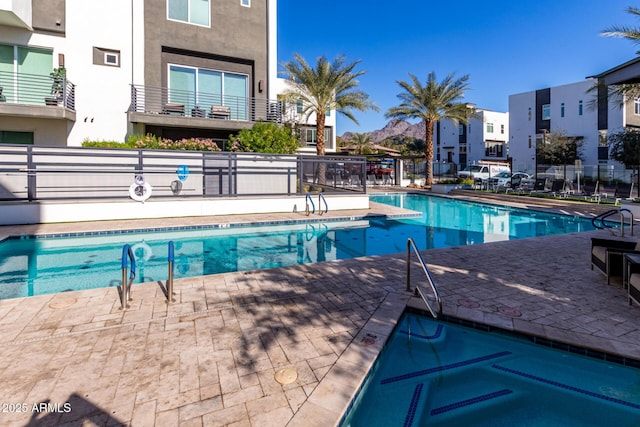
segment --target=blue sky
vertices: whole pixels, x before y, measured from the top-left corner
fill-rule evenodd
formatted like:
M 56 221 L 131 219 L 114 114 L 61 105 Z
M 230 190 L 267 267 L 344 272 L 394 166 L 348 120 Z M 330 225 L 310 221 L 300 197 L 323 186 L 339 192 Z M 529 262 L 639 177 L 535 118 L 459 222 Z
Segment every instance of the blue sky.
M 439 81 L 451 72 L 459 77 L 468 73 L 471 90 L 466 93 L 465 101 L 475 103 L 477 107 L 497 111 L 508 111 L 508 95 L 580 81 L 634 58 L 640 47 L 625 39 L 601 37 L 600 32 L 612 25 L 627 25 L 640 27 L 640 20 L 625 11 L 629 6 L 640 7 L 640 2 L 634 3 L 630 0 L 547 0 L 525 1 L 513 0 L 461 1 L 399 0 L 392 2 L 364 0 L 325 0 L 321 2 L 279 0 L 278 5 L 278 64 L 294 59 L 295 52 L 313 64 L 321 54 L 332 60 L 338 55 L 345 55 L 348 61 L 362 60 L 357 70 L 365 70 L 366 74 L 360 78 L 360 86 L 380 108 L 380 112 L 355 113 L 359 126 L 343 116 L 338 116 L 337 136 L 347 132 L 366 132 L 385 127 L 384 111 L 398 104 L 397 94 L 401 91 L 396 80 L 409 80 L 408 73 L 413 73 L 424 83 L 429 72 L 434 71 Z

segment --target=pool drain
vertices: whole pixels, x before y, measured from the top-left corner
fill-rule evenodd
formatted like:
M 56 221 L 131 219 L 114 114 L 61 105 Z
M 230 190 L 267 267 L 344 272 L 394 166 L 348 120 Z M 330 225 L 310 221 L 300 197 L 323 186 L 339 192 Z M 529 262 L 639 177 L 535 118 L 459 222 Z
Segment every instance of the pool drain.
M 276 381 L 281 384 L 284 385 L 292 383 L 296 380 L 298 375 L 295 369 L 288 368 L 284 368 L 277 371 L 274 376 Z
M 49 305 L 48 306 L 53 309 L 67 308 L 73 305 L 77 302 L 77 299 L 72 297 L 60 297 L 53 299 Z

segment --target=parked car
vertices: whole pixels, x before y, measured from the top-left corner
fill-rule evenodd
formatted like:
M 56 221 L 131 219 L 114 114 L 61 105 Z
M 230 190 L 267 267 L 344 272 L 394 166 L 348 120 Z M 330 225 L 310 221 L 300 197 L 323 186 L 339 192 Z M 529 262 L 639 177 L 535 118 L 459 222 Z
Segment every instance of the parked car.
M 502 171 L 492 177 L 488 181 L 490 186 L 496 186 L 505 188 L 512 187 L 518 187 L 523 179 L 530 179 L 530 175 L 523 172 L 519 172 L 513 173 L 505 171 Z

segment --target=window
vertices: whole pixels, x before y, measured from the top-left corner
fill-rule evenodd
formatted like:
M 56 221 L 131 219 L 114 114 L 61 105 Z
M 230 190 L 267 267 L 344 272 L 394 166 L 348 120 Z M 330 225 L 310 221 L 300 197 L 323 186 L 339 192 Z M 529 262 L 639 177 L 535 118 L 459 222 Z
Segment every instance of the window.
M 494 131 L 494 127 L 493 123 L 487 123 L 486 125 L 486 129 L 487 133 L 493 133 Z
M 33 145 L 34 141 L 34 132 L 1 131 L 0 129 L 0 144 L 20 144 Z
M 241 6 L 248 7 L 252 6 L 251 5 L 251 1 L 249 0 L 240 0 L 240 2 Z
M 531 121 L 532 117 L 532 110 L 530 106 L 528 109 L 528 120 Z
M 542 120 L 549 120 L 551 117 L 551 108 L 550 104 L 545 104 L 543 105 L 542 106 Z
M 0 75 L 4 74 L 0 84 L 3 88 L 2 95 L 7 102 L 30 104 L 44 104 L 44 99 L 51 96 L 51 86 L 47 84 L 41 85 L 34 85 L 32 80 L 18 78 L 19 75 L 24 75 L 28 74 L 42 76 L 49 76 L 53 69 L 53 51 L 49 49 L 35 48 L 26 46 L 6 45 L 0 44 Z
M 580 100 L 578 106 L 578 113 L 581 117 L 583 114 L 583 102 L 584 101 Z
M 119 66 L 119 55 L 115 53 L 105 53 L 104 56 L 104 61 L 105 65 Z
M 531 149 L 532 147 L 532 137 L 530 136 L 528 136 L 528 148 Z
M 505 126 L 506 125 L 502 124 L 500 126 L 501 128 L 500 133 L 503 134 L 504 134 Z
M 305 145 L 310 146 L 315 146 L 317 142 L 317 132 L 315 128 L 305 128 L 303 135 L 303 141 Z M 325 146 L 328 147 L 331 145 L 331 128 L 325 127 L 324 131 L 325 139 Z
M 634 114 L 636 115 L 640 115 L 640 98 L 634 98 Z
M 463 124 L 459 124 L 458 129 L 459 135 L 463 135 L 464 133 L 464 126 Z
M 93 65 L 103 65 L 115 67 L 120 67 L 120 50 L 107 49 L 98 47 L 93 47 Z
M 210 0 L 167 0 L 167 16 L 169 20 L 179 21 L 196 25 L 206 26 L 206 27 L 210 26 L 210 9 L 209 4 Z
M 230 119 L 237 120 L 247 120 L 248 116 L 247 86 L 248 76 L 244 75 L 206 69 L 176 65 L 169 65 L 169 102 L 183 104 L 187 113 L 199 109 L 209 112 L 212 106 L 230 106 Z
M 565 103 L 561 103 L 560 113 L 561 117 L 565 118 Z
M 303 101 L 299 99 L 299 100 L 296 101 L 296 111 L 298 114 L 302 114 L 303 110 Z

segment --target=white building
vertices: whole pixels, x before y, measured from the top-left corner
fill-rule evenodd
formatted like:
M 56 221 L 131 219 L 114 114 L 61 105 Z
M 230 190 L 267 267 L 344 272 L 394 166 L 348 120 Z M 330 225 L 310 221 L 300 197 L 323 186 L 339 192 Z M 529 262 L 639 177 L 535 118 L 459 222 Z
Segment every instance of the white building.
M 510 154 L 513 159 L 514 169 L 533 173 L 536 167 L 536 143 L 542 141 L 549 132 L 565 134 L 568 138 L 575 138 L 579 141 L 582 164 L 586 166 L 611 165 L 617 162 L 610 161 L 608 155 L 607 134 L 621 130 L 626 126 L 638 120 L 632 110 L 621 108 L 619 101 L 597 96 L 596 79 L 586 79 L 585 81 L 532 91 L 509 96 L 510 146 Z M 599 102 L 599 98 L 609 100 Z
M 284 110 L 282 118 L 283 123 L 288 123 L 298 129 L 302 146 L 298 151 L 303 154 L 316 154 L 317 131 L 316 130 L 316 116 L 314 112 L 308 116 L 302 114 L 303 108 L 302 101 L 292 102 L 284 102 Z M 332 108 L 325 118 L 325 153 L 336 153 L 336 110 Z M 291 89 L 287 79 L 283 78 L 277 78 L 276 83 L 277 92 L 279 96 Z
M 466 126 L 448 119 L 437 122 L 434 131 L 434 149 L 435 159 L 440 162 L 456 163 L 462 166 L 475 163 L 481 160 L 487 160 L 506 161 L 509 154 L 509 113 L 499 112 L 481 109 L 477 109 L 477 116 L 469 120 Z

